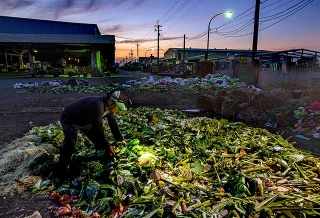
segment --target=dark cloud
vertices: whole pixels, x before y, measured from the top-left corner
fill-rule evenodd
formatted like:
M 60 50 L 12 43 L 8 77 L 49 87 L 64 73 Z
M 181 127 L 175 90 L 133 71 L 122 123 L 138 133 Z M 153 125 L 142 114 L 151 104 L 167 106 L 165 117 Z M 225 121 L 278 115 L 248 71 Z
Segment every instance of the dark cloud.
M 75 1 L 73 0 L 66 0 L 65 6 L 67 9 L 71 8 Z
M 138 7 L 147 1 L 145 0 L 136 0 L 132 3 L 131 7 L 130 7 L 124 11 L 129 11 L 134 9 Z
M 95 0 L 90 0 L 87 6 L 87 7 L 90 11 L 91 8 L 95 8 L 97 1 Z
M 117 42 L 117 43 L 122 44 L 136 44 L 137 42 L 141 43 L 148 42 L 153 42 L 159 40 L 156 38 L 146 38 L 136 39 L 132 39 L 124 37 L 116 36 Z M 170 37 L 166 37 L 160 38 L 161 41 L 172 40 L 180 39 L 184 37 L 182 36 L 174 36 Z
M 51 7 L 54 11 L 55 9 L 55 19 L 59 19 L 60 18 L 66 14 L 70 15 L 73 14 L 78 13 L 83 10 L 71 10 L 73 5 L 75 5 L 76 0 L 67 0 L 63 1 L 58 1 L 58 3 L 56 2 L 52 2 Z
M 117 41 L 117 43 L 122 44 L 136 44 L 137 42 L 142 43 L 148 42 L 157 41 L 157 38 L 149 38 L 147 39 L 144 38 L 140 39 L 136 39 L 132 40 L 128 39 L 127 40 Z M 162 41 L 171 40 L 172 40 L 184 38 L 181 36 L 177 36 L 175 37 L 167 37 L 159 39 Z M 121 38 L 120 36 L 119 38 Z
M 171 40 L 180 39 L 184 37 L 182 36 L 177 36 L 173 37 L 166 37 L 160 39 L 162 40 Z
M 103 26 L 106 26 L 105 30 L 108 32 L 124 31 L 120 25 L 114 25 L 110 27 L 108 25 L 111 19 L 108 15 L 108 11 L 114 12 L 115 10 L 119 11 L 129 5 L 133 4 L 131 7 L 133 8 L 143 3 L 145 1 L 143 0 L 138 1 L 126 0 L 54 0 L 0 0 L 0 12 L 2 15 L 13 16 L 26 17 L 38 19 L 64 21 L 68 20 L 71 22 L 82 22 L 86 23 L 92 21 L 91 23 L 96 23 Z M 114 17 L 112 20 L 116 20 Z
M 108 8 L 108 9 L 112 9 L 121 5 L 128 1 L 129 0 L 116 0 L 116 1 L 110 4 Z
M 16 0 L 10 1 L 4 0 L 0 0 L 0 2 L 2 6 L 1 8 L 4 8 L 8 10 L 14 10 L 22 8 L 33 5 L 34 3 L 34 1 L 28 0 Z
M 121 44 L 136 44 L 137 42 L 141 43 L 153 41 L 155 41 L 158 39 L 137 39 L 135 40 L 128 40 L 116 41 L 116 43 Z
M 96 12 L 110 10 L 120 6 L 129 0 L 116 0 L 112 1 L 98 0 L 93 0 L 87 1 L 87 4 L 83 4 L 84 1 L 78 0 L 68 0 L 64 1 L 59 1 L 58 5 L 56 1 L 52 2 L 53 10 L 55 10 L 56 15 L 55 17 L 56 19 L 60 19 L 65 16 L 68 16 L 76 14 L 82 15 L 85 13 L 91 13 L 90 17 L 91 16 L 94 16 Z
M 124 29 L 122 25 L 118 24 L 116 25 L 114 25 L 110 27 L 106 27 L 102 28 L 101 29 L 100 31 L 104 34 L 110 34 L 114 32 L 119 32 Z

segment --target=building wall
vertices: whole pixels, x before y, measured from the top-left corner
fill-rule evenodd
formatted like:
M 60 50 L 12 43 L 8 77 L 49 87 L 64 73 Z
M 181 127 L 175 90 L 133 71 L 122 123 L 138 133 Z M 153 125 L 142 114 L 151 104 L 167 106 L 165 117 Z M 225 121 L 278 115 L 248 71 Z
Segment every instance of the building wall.
M 295 83 L 305 85 L 309 85 L 311 84 L 311 80 L 315 78 L 320 78 L 320 72 L 290 72 L 286 73 L 277 71 L 278 72 L 270 71 L 260 71 L 259 74 L 258 84 L 260 87 L 269 86 L 279 86 L 284 82 Z
M 95 24 L 83 24 L 63 22 L 51 21 L 31 19 L 19 18 L 8 17 L 0 16 L 0 33 L 5 33 L 28 34 L 72 34 L 93 35 L 100 34 L 99 30 Z
M 291 83 L 295 83 L 303 85 L 311 85 L 312 79 L 316 78 L 320 79 L 320 72 L 292 72 L 286 73 L 279 71 L 259 71 L 258 79 L 257 84 L 259 87 L 263 87 L 270 86 L 280 87 L 281 83 L 286 82 Z M 246 82 L 246 78 L 248 75 L 252 76 L 256 75 L 254 69 L 251 70 L 252 72 L 249 71 L 244 68 L 240 68 L 240 70 L 235 70 L 235 77 L 249 84 L 247 80 Z M 222 76 L 225 75 L 232 76 L 234 71 L 232 70 L 220 70 L 215 72 L 221 74 Z M 251 78 L 254 79 L 254 77 Z
M 169 59 L 176 58 L 176 50 L 170 49 L 168 49 L 164 54 L 164 59 Z

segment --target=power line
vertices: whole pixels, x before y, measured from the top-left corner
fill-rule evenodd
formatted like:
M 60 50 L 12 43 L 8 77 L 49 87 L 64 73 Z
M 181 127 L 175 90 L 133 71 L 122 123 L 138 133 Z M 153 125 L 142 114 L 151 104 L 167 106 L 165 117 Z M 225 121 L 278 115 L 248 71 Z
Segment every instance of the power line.
M 230 27 L 227 27 L 223 29 L 222 30 L 237 26 L 241 24 L 245 23 L 245 24 L 235 30 L 234 30 L 227 32 L 221 32 L 216 34 L 220 34 L 222 35 L 227 34 L 233 34 L 233 35 L 240 32 L 244 32 L 245 30 L 249 29 L 251 24 L 253 24 L 253 18 L 250 19 L 245 21 L 238 24 L 234 25 Z M 216 28 L 217 29 L 219 28 L 235 22 L 249 16 L 250 15 L 254 13 L 255 12 L 252 12 L 244 16 L 242 16 L 252 10 L 255 6 L 252 6 L 252 7 L 246 10 L 231 20 Z M 198 39 L 206 35 L 207 34 L 207 30 L 199 34 L 194 37 L 190 38 L 187 42 L 191 41 L 192 40 Z M 282 1 L 283 0 L 278 0 L 278 1 L 268 5 L 265 6 L 261 9 L 269 7 L 277 3 Z M 242 36 L 252 34 L 250 33 L 248 34 L 243 34 L 239 36 L 232 36 L 235 37 L 240 37 Z M 262 4 L 268 1 L 269 0 L 265 0 Z M 229 37 L 231 37 L 230 35 Z
M 214 41 L 223 39 L 228 38 L 234 38 L 241 37 L 245 36 L 252 35 L 252 32 L 249 33 L 240 35 L 233 35 L 221 37 L 222 38 L 214 39 L 213 39 L 209 41 Z M 216 34 L 221 35 L 219 33 Z
M 313 2 L 315 0 L 309 0 L 306 4 L 301 7 L 300 8 L 296 10 L 292 13 L 281 19 L 263 28 L 259 29 L 259 31 L 262 31 L 271 27 L 284 20 L 293 15 L 304 8 L 305 7 Z M 219 40 L 230 37 L 241 37 L 249 35 L 253 34 L 252 33 L 251 31 L 250 33 L 239 35 L 228 35 L 221 38 L 215 39 L 212 40 Z M 218 32 L 215 34 L 221 35 Z
M 249 21 L 253 21 L 253 18 L 250 19 L 231 26 L 220 29 L 220 31 L 223 30 L 229 29 L 233 27 L 239 26 L 241 24 L 246 23 L 243 25 L 246 25 Z M 262 15 L 266 14 L 285 5 L 289 3 L 290 2 L 291 2 L 295 0 L 290 0 L 290 1 L 283 4 L 274 9 L 272 9 L 266 12 L 261 14 Z M 261 12 L 264 9 L 276 4 L 284 0 L 279 0 L 277 1 L 272 3 L 261 8 Z M 249 15 L 253 14 L 253 12 L 251 13 L 244 17 L 250 16 Z M 243 27 L 242 25 L 240 28 Z
M 180 8 L 179 6 L 177 10 L 176 8 L 176 11 L 163 22 L 163 24 L 167 23 L 169 21 L 175 16 L 187 5 L 192 1 L 190 0 L 186 0 L 181 6 L 180 4 Z
M 239 26 L 241 24 L 246 23 L 246 25 L 249 21 L 253 21 L 253 18 L 250 19 L 242 22 L 241 22 L 237 24 L 233 25 L 229 27 L 226 27 L 219 30 L 221 31 L 222 30 L 229 29 L 233 27 Z
M 163 40 L 169 45 L 167 46 L 172 47 L 168 42 L 167 40 Z M 162 33 L 161 35 L 164 37 L 164 35 Z
M 250 19 L 248 22 L 237 29 L 227 32 L 216 32 L 217 34 L 225 36 L 229 36 L 233 35 L 238 34 L 245 31 L 249 29 L 252 23 L 252 22 Z M 297 7 L 282 15 L 277 17 L 274 17 L 268 20 L 264 20 L 259 23 L 262 23 L 279 18 L 284 16 L 290 13 L 294 12 L 301 7 L 305 6 L 303 5 L 299 7 Z M 269 11 L 264 13 L 265 14 L 273 10 L 277 9 L 282 6 L 288 3 L 287 1 L 285 4 L 283 4 L 280 6 Z M 291 7 L 289 8 L 293 8 L 293 7 L 299 5 L 297 4 Z M 306 4 L 310 3 L 308 2 L 304 3 Z M 307 0 L 303 0 L 302 2 L 305 1 Z M 273 4 L 270 5 L 274 5 L 274 2 Z M 287 10 L 286 8 L 285 12 Z M 278 1 L 279 2 L 282 0 Z M 268 6 L 264 7 L 265 8 Z M 290 0 L 289 2 L 291 2 Z M 309 1 L 311 0 L 308 0 Z
M 252 6 L 252 7 L 243 12 L 231 20 L 223 24 L 218 27 L 215 28 L 217 29 L 224 26 L 234 22 L 238 20 L 240 20 L 245 17 L 240 18 L 242 15 L 248 12 L 254 8 L 256 6 Z
M 167 33 L 169 31 L 179 23 L 188 15 L 204 0 L 200 0 L 190 9 L 192 10 L 190 10 L 183 15 L 180 19 L 181 20 L 178 20 L 168 31 L 167 29 Z
M 284 6 L 285 5 L 289 4 L 289 3 L 294 1 L 295 0 L 290 0 L 286 2 L 285 3 L 280 5 L 281 6 L 277 6 L 277 7 L 270 10 L 266 12 L 261 14 L 262 15 L 267 14 L 272 11 L 276 10 Z M 280 0 L 275 3 L 278 3 L 282 1 L 283 0 Z M 275 4 L 271 4 L 269 6 L 273 5 Z M 266 8 L 265 6 L 264 8 Z
M 186 42 L 188 42 L 192 40 L 200 38 L 206 35 L 207 34 L 207 30 L 193 37 L 189 37 L 191 38 Z
M 315 0 L 311 0 L 307 3 L 302 7 L 301 7 L 293 13 L 288 15 L 288 16 L 285 17 L 278 21 L 273 23 L 271 25 L 267 25 L 269 26 L 263 28 L 258 31 L 260 31 L 264 30 L 280 22 L 293 15 L 304 8 L 305 7 L 313 2 Z
M 303 0 L 290 7 L 285 9 L 285 10 L 282 11 L 275 14 L 263 17 L 260 18 L 265 18 L 272 17 L 274 16 L 282 13 L 293 8 L 306 1 L 307 0 Z M 282 5 L 278 7 L 273 9 L 274 10 L 275 10 L 281 7 Z M 289 1 L 287 2 L 285 3 L 287 4 L 291 2 L 293 1 Z M 269 10 L 267 13 L 270 12 Z M 284 3 L 283 5 L 285 5 Z
M 159 20 L 159 21 L 163 19 L 175 6 L 180 0 L 177 0 L 175 4 L 165 13 L 166 14 L 162 16 Z
M 217 29 L 223 26 L 227 25 L 236 21 L 242 19 L 242 18 L 240 18 L 242 15 L 253 9 L 256 6 L 252 6 L 252 7 L 243 12 L 234 18 L 233 19 L 233 20 L 227 22 L 216 28 L 214 29 Z M 208 32 L 207 30 L 204 31 L 195 36 L 190 38 L 187 42 L 189 42 L 189 41 L 201 38 L 209 33 Z M 267 1 L 269 0 L 264 1 L 263 3 Z M 239 18 L 241 19 L 237 19 L 238 18 Z
M 296 5 L 294 9 L 294 7 L 290 7 L 291 10 L 287 11 L 289 9 L 287 9 L 283 11 L 269 16 L 263 17 L 261 17 L 261 19 L 265 19 L 261 22 L 266 22 L 272 20 L 280 18 L 286 15 L 291 13 L 300 8 L 303 7 L 309 3 L 310 1 L 305 2 L 305 0 L 302 1 L 297 4 Z M 297 7 L 296 7 L 298 4 L 303 3 L 303 2 L 305 3 L 301 5 Z M 287 12 L 285 13 L 282 12 Z M 278 16 L 275 15 L 280 15 Z M 268 19 L 265 18 L 270 18 Z
M 165 16 L 164 14 L 160 20 L 164 18 L 175 6 L 180 0 L 176 0 L 178 1 L 165 13 Z M 142 40 L 142 41 L 152 32 L 153 28 L 153 26 L 150 30 Z
M 234 30 L 227 32 L 218 32 L 223 35 L 228 35 L 238 33 L 243 32 L 248 29 L 252 27 L 250 26 L 255 22 L 253 22 L 254 20 L 252 19 L 247 22 L 247 23 L 240 27 Z
M 216 27 L 216 29 L 220 29 L 219 28 L 230 24 L 243 19 L 244 18 L 254 14 L 254 12 L 252 12 L 244 16 L 241 16 L 253 9 L 256 6 L 253 6 L 251 7 L 237 16 L 231 20 L 218 27 Z M 278 0 L 278 1 L 265 6 L 260 9 L 262 10 L 269 7 L 282 1 L 283 0 Z M 262 4 L 263 4 L 269 0 L 267 0 L 261 3 Z M 223 28 L 225 29 L 232 28 L 230 27 L 225 27 L 227 28 Z M 245 22 L 250 21 L 248 20 L 241 23 L 247 23 Z M 233 26 L 236 26 L 240 24 L 239 22 L 239 24 Z M 254 20 L 252 19 L 254 18 L 250 19 L 250 20 Z
M 152 32 L 153 28 L 154 27 L 152 27 L 145 37 L 144 36 L 143 40 Z
M 166 41 L 170 41 L 177 45 L 179 45 L 179 44 L 175 42 L 170 39 L 168 38 L 170 37 L 166 37 L 162 34 L 160 35 L 164 37 L 162 40 Z M 180 38 L 184 38 L 182 37 L 176 37 L 177 39 Z

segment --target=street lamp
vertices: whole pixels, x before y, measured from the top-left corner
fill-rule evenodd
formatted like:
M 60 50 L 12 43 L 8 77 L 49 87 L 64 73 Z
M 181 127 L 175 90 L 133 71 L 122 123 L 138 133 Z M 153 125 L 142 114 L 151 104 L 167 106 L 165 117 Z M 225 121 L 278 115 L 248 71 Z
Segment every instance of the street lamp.
M 153 48 L 151 49 L 146 50 L 145 54 L 145 58 L 146 58 L 146 54 L 147 52 L 152 50 L 153 51 L 155 50 Z
M 207 48 L 205 56 L 205 60 L 208 60 L 209 47 L 209 43 L 210 27 L 211 21 L 216 17 L 220 15 L 225 14 L 227 18 L 231 18 L 232 17 L 232 13 L 231 11 L 227 11 L 227 12 L 220 13 L 213 16 L 210 20 L 208 26 L 207 41 Z

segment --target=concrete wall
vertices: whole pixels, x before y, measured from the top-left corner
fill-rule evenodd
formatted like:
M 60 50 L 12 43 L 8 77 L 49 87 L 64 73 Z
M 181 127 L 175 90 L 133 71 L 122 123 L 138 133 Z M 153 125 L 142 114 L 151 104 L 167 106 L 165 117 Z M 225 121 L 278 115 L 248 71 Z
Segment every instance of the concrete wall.
M 234 75 L 234 77 L 239 78 L 241 82 L 242 81 L 249 85 L 257 85 L 258 81 L 259 73 L 259 68 L 254 66 L 248 65 L 236 65 Z
M 242 81 L 249 85 L 257 85 L 260 87 L 270 86 L 274 86 L 278 87 L 284 82 L 295 83 L 303 85 L 308 85 L 312 83 L 312 81 L 320 80 L 320 72 L 290 72 L 286 73 L 281 71 L 261 71 L 256 67 L 248 65 L 237 65 L 233 71 L 233 69 L 227 70 L 215 70 L 215 73 L 219 73 L 221 76 L 225 75 L 238 78 Z M 197 75 L 203 77 L 209 73 L 211 66 L 205 66 L 200 64 L 197 68 L 198 72 L 202 72 L 202 75 L 196 74 Z
M 273 72 L 275 71 L 260 71 L 259 73 L 258 84 L 260 87 L 269 86 L 280 86 L 280 84 L 284 82 L 295 83 L 304 85 L 308 85 L 311 84 L 311 80 L 315 78 L 320 78 L 320 72 L 290 72 L 286 73 L 279 71 Z
M 239 78 L 239 79 L 249 85 L 257 85 L 258 82 L 259 70 L 258 68 L 253 66 L 247 65 L 237 65 L 234 70 L 230 69 L 231 70 L 216 70 L 215 73 L 218 73 L 223 76 L 223 75 L 227 75 L 227 76 Z
M 207 76 L 205 75 L 212 74 L 214 72 L 213 63 L 214 62 L 198 62 L 197 65 L 197 69 L 196 71 L 198 72 L 197 76 L 201 78 Z

